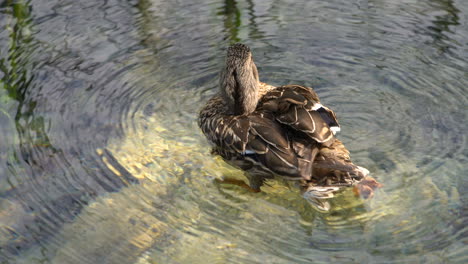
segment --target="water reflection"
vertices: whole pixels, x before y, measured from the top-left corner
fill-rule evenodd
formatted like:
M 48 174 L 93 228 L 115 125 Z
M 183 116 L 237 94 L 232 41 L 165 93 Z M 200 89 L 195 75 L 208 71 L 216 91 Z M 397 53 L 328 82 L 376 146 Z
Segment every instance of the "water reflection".
M 27 213 L 28 208 L 23 207 L 21 199 L 16 199 L 14 192 L 19 188 L 21 196 L 32 192 L 27 186 L 25 179 L 21 179 L 19 175 L 24 171 L 23 161 L 21 154 L 26 152 L 23 148 L 25 141 L 21 135 L 18 140 L 15 132 L 22 134 L 29 133 L 29 127 L 40 136 L 44 134 L 41 128 L 43 121 L 39 116 L 32 126 L 22 124 L 22 119 L 31 120 L 31 114 L 34 110 L 35 103 L 25 103 L 25 95 L 31 76 L 26 65 L 30 63 L 28 59 L 31 53 L 32 44 L 31 9 L 28 2 L 20 1 L 15 3 L 10 3 L 2 12 L 8 18 L 6 26 L 8 34 L 7 45 L 8 49 L 3 51 L 8 55 L 0 59 L 0 69 L 2 73 L 1 85 L 7 93 L 3 95 L 2 113 L 4 118 L 2 124 L 4 132 L 1 141 L 16 143 L 11 145 L 3 145 L 1 150 L 6 160 L 5 177 L 2 177 L 1 195 L 9 198 L 0 200 L 4 212 L 12 211 L 12 215 L 5 213 L 1 214 L 2 222 L 1 231 L 3 238 L 0 245 L 6 253 L 15 253 L 24 245 L 30 242 L 32 238 L 29 231 L 24 227 L 28 224 L 33 222 L 33 217 Z M 41 145 L 47 145 L 47 140 L 29 138 L 26 142 Z M 15 105 L 16 110 L 9 107 Z
M 240 40 L 238 36 L 239 27 L 241 26 L 241 13 L 237 6 L 237 1 L 235 0 L 225 0 L 224 2 L 224 6 L 221 8 L 223 9 L 218 12 L 218 15 L 223 15 L 224 17 L 224 26 L 226 29 L 227 36 L 231 43 L 239 42 Z
M 3 77 L 2 82 L 9 98 L 18 102 L 13 104 L 17 107 L 15 112 L 11 111 L 11 118 L 14 114 L 14 125 L 15 134 L 10 133 L 2 134 L 8 136 L 2 142 L 18 143 L 10 145 L 6 152 L 7 177 L 2 179 L 1 195 L 6 198 L 1 200 L 5 212 L 2 216 L 2 233 L 6 234 L 1 242 L 2 255 L 9 259 L 39 242 L 46 242 L 64 223 L 72 221 L 89 200 L 93 199 L 100 193 L 117 190 L 128 183 L 117 177 L 103 164 L 99 162 L 99 155 L 89 159 L 87 174 L 78 173 L 73 169 L 76 162 L 86 162 L 82 149 L 64 149 L 52 143 L 50 133 L 52 121 L 44 109 L 44 104 L 39 97 L 42 89 L 41 82 L 47 79 L 48 75 L 42 75 L 36 68 L 44 67 L 44 63 L 36 61 L 35 49 L 42 48 L 40 43 L 33 36 L 37 32 L 32 17 L 33 9 L 29 1 L 10 2 L 5 10 L 10 28 L 8 55 L 1 60 Z M 94 176 L 96 185 L 90 188 L 90 179 Z
M 249 16 L 248 25 L 250 29 L 249 32 L 249 38 L 253 40 L 256 39 L 262 39 L 265 37 L 263 32 L 260 28 L 257 23 L 257 19 L 258 19 L 256 12 L 256 6 L 253 0 L 247 0 L 249 13 L 248 11 Z
M 432 32 L 429 34 L 433 37 L 434 41 L 433 45 L 439 47 L 442 53 L 447 52 L 450 48 L 454 48 L 450 42 L 453 40 L 448 36 L 445 35 L 446 33 L 453 34 L 452 28 L 456 26 L 460 25 L 458 15 L 460 11 L 454 4 L 454 2 L 450 0 L 442 0 L 440 1 L 434 1 L 433 3 L 436 10 L 434 17 L 435 18 L 432 22 L 432 25 L 428 26 L 427 29 Z M 444 12 L 446 14 L 439 14 L 440 11 Z
M 463 165 L 467 163 L 465 114 L 468 59 L 465 50 L 468 7 L 461 1 L 369 1 L 359 2 L 334 0 L 301 2 L 285 0 L 263 1 L 105 1 L 3 1 L 0 10 L 0 58 L 0 263 L 204 263 L 219 262 L 242 263 L 292 263 L 445 262 L 462 263 L 466 256 L 466 184 Z M 324 102 L 336 111 L 343 127 L 341 138 L 350 149 L 355 162 L 369 168 L 373 176 L 386 185 L 368 202 L 357 198 L 350 189 L 332 201 L 333 210 L 326 214 L 315 212 L 301 197 L 296 189 L 274 180 L 257 195 L 236 186 L 216 184 L 215 179 L 225 176 L 243 178 L 242 173 L 209 154 L 210 147 L 197 128 L 196 118 L 199 107 L 217 91 L 217 76 L 224 48 L 236 40 L 250 44 L 259 67 L 261 79 L 277 85 L 292 83 L 314 86 Z

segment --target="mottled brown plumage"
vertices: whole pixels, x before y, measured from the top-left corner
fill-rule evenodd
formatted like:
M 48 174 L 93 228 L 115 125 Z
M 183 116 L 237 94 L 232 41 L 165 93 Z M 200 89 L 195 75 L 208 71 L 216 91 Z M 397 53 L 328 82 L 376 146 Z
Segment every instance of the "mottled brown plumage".
M 258 73 L 249 48 L 242 44 L 235 44 L 228 48 L 225 67 L 221 71 L 220 85 L 221 91 L 207 102 L 200 112 L 199 125 L 205 135 L 214 145 L 214 152 L 220 155 L 228 162 L 248 172 L 250 186 L 258 191 L 265 179 L 277 176 L 300 181 L 307 198 L 320 208 L 327 209 L 327 203 L 318 199 L 333 197 L 333 193 L 341 186 L 350 186 L 367 176 L 367 170 L 352 163 L 347 148 L 333 135 L 340 129 L 335 113 L 330 109 L 322 105 L 317 95 L 313 89 L 297 85 L 274 87 L 259 81 Z

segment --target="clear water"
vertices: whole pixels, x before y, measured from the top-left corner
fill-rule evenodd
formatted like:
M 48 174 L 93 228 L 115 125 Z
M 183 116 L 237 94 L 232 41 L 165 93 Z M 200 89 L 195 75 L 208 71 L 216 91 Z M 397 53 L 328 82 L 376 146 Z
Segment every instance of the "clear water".
M 322 1 L 262 0 L 190 1 L 0 0 L 0 263 L 464 263 L 468 262 L 467 164 L 468 4 L 467 0 L 338 0 Z M 213 180 L 224 176 L 243 177 L 241 173 L 210 154 L 209 144 L 196 126 L 197 111 L 217 90 L 217 75 L 227 46 L 237 40 L 250 45 L 259 69 L 261 80 L 276 85 L 295 83 L 314 87 L 325 103 L 336 111 L 342 125 L 341 139 L 350 150 L 354 161 L 368 169 L 384 185 L 371 200 L 362 201 L 346 191 L 334 200 L 331 213 L 317 213 L 294 190 L 273 181 L 262 193 L 252 194 L 239 187 L 218 184 Z

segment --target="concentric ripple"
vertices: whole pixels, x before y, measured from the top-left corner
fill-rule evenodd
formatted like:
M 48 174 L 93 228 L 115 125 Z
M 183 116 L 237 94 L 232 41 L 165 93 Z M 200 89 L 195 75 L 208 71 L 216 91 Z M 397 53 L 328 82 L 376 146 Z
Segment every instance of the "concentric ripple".
M 466 113 L 468 80 L 467 25 L 468 6 L 462 1 L 302 1 L 158 1 L 154 0 L 132 1 L 6 1 L 0 5 L 0 222 L 0 263 L 422 263 L 466 263 L 467 186 L 463 164 L 467 163 Z M 274 85 L 299 84 L 314 87 L 324 104 L 336 111 L 342 130 L 339 137 L 348 148 L 355 163 L 369 169 L 372 175 L 385 185 L 370 200 L 362 200 L 351 190 L 342 191 L 331 201 L 332 209 L 329 213 L 317 213 L 301 196 L 298 189 L 273 180 L 258 193 L 217 181 L 225 177 L 244 179 L 243 173 L 210 154 L 210 146 L 197 127 L 197 110 L 218 91 L 218 73 L 224 59 L 225 48 L 233 42 L 243 42 L 251 47 L 262 80 Z

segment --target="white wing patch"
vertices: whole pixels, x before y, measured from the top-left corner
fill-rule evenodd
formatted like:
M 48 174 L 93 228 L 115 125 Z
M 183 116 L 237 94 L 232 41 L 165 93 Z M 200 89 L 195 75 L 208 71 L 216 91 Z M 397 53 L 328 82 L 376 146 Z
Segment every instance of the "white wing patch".
M 319 103 L 315 103 L 312 108 L 312 110 L 316 111 L 324 106 Z
M 336 135 L 336 133 L 341 131 L 341 128 L 336 126 L 331 126 L 330 129 L 332 131 L 333 135 Z

